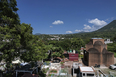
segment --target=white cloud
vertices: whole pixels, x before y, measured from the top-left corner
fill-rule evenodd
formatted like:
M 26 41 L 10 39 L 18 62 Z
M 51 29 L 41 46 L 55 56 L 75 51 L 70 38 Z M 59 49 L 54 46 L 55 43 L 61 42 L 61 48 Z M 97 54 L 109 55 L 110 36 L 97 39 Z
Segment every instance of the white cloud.
M 84 24 L 84 28 L 82 28 L 87 30 L 92 28 L 88 25 Z
M 108 24 L 106 23 L 108 22 L 102 21 L 104 20 L 100 20 L 96 18 L 94 19 L 88 21 L 88 22 L 96 26 L 102 26 L 102 27 Z
M 66 33 L 72 33 L 72 31 L 66 31 Z
M 105 20 L 100 20 L 97 18 L 87 21 L 92 24 L 94 25 L 92 26 L 90 31 L 94 31 L 99 29 L 108 24 L 106 23 L 108 22 L 103 21 Z
M 75 32 L 81 32 L 83 30 L 77 30 L 76 28 Z
M 64 22 L 60 20 L 56 20 L 58 21 L 54 21 L 52 24 L 56 25 L 60 24 L 64 24 Z
M 49 26 L 52 28 L 54 26 Z

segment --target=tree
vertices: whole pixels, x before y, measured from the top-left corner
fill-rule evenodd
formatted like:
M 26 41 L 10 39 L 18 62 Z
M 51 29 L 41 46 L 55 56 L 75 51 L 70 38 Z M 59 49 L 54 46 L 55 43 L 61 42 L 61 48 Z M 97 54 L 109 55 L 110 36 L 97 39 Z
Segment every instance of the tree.
M 62 48 L 60 47 L 53 47 L 52 51 L 52 55 L 50 55 L 54 58 L 55 57 L 63 57 L 63 52 L 64 52 Z
M 82 47 L 84 47 L 84 45 L 85 45 L 83 40 L 79 38 L 74 38 L 72 39 L 71 40 L 71 48 L 77 50 L 78 50 Z
M 32 28 L 30 24 L 26 24 L 24 23 L 20 24 L 20 21 L 17 13 L 16 13 L 18 9 L 19 8 L 16 8 L 17 5 L 16 0 L 0 0 L 0 45 L 1 43 L 0 47 L 0 51 L 4 54 L 0 57 L 3 59 L 5 59 L 5 61 L 11 63 L 12 59 L 13 61 L 15 57 L 20 57 L 25 61 L 36 61 L 41 59 L 47 55 L 48 54 L 45 54 L 47 51 L 44 44 L 43 43 L 39 38 L 38 36 L 34 36 L 32 33 L 33 28 Z M 25 50 L 24 54 L 23 52 L 22 54 L 21 50 Z
M 65 50 L 70 50 L 71 46 L 71 40 L 69 39 L 65 39 L 59 42 L 60 47 L 64 48 L 62 49 Z
M 51 58 L 59 57 L 62 55 L 58 52 L 53 52 L 51 56 L 53 57 Z
M 18 49 L 20 46 L 20 36 L 18 35 L 17 34 L 16 26 L 19 25 L 20 25 L 20 21 L 17 13 L 16 13 L 18 9 L 16 6 L 17 6 L 16 0 L 0 0 L 0 45 L 1 43 L 0 47 L 0 51 L 4 54 L 1 56 L 1 58 L 6 60 L 6 62 L 10 62 L 15 58 L 13 57 L 17 56 Z
M 108 51 L 115 52 L 116 54 L 116 35 L 113 39 L 113 43 L 111 43 L 107 44 Z
M 109 43 L 111 44 L 107 44 L 108 51 L 115 52 L 116 54 L 116 43 Z
M 116 43 L 116 36 L 114 37 L 113 38 L 113 42 Z
M 32 39 L 30 41 L 31 45 L 30 43 L 28 47 L 27 45 L 26 51 L 27 52 L 25 52 L 21 55 L 21 59 L 22 59 L 27 62 L 34 61 L 43 60 L 41 59 L 47 58 L 47 51 L 45 46 L 41 40 L 36 36 L 32 35 Z M 37 38 L 39 39 L 34 39 Z
M 18 24 L 20 24 L 20 21 L 17 13 L 18 9 L 16 6 L 17 6 L 17 4 L 16 0 L 0 0 L 0 26 L 2 26 L 2 27 L 6 25 L 7 25 L 11 28 Z

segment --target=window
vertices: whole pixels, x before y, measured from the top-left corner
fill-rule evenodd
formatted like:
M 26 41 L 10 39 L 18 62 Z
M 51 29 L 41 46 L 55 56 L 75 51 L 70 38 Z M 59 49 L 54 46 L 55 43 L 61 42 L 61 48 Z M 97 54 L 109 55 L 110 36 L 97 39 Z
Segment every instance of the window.
M 85 76 L 85 73 L 83 73 L 83 76 Z
M 78 71 L 78 69 L 74 69 L 74 73 L 77 73 Z
M 94 74 L 87 74 L 87 76 L 94 76 Z

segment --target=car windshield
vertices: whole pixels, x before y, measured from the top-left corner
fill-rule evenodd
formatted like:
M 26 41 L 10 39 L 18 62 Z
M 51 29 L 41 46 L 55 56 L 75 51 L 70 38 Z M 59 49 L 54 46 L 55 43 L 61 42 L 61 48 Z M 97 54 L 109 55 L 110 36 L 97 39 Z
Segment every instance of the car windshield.
M 116 64 L 113 65 L 116 66 Z

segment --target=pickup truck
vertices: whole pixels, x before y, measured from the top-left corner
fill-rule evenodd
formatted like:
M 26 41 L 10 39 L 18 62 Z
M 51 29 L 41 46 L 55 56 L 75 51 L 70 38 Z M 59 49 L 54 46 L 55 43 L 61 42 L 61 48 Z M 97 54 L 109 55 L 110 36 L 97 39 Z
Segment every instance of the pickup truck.
M 116 70 L 116 64 L 112 65 L 110 65 L 110 69 Z

